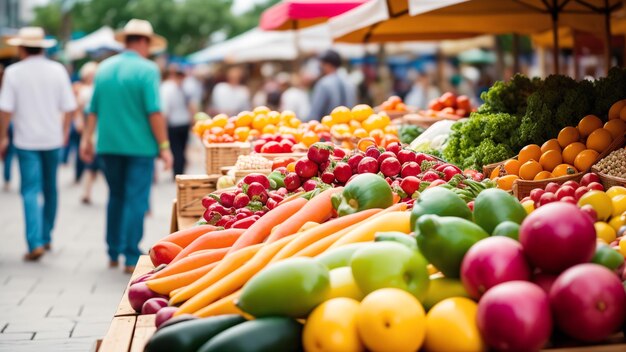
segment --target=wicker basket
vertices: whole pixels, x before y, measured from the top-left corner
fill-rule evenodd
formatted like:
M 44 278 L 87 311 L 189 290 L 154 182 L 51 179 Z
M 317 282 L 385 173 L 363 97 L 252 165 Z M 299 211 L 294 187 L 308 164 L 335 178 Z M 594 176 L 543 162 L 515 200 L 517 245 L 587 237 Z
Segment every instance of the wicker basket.
M 603 186 L 605 190 L 611 187 L 615 186 L 619 186 L 626 187 L 626 178 L 622 178 L 609 175 L 605 174 L 601 172 L 594 166 L 595 167 L 592 167 L 591 171 L 595 173 L 599 176 L 601 183 Z
M 306 156 L 306 152 L 295 152 L 291 153 L 255 153 L 255 155 L 263 157 L 271 161 L 272 161 L 279 158 L 294 158 L 298 159 L 304 156 Z
M 177 197 L 177 202 L 178 214 L 182 216 L 201 216 L 205 210 L 201 203 L 201 199 L 208 194 L 216 191 L 217 180 L 220 175 L 176 175 Z
M 220 168 L 226 166 L 233 166 L 236 162 L 239 155 L 246 155 L 250 153 L 251 148 L 249 143 L 237 143 L 205 143 L 206 157 L 205 159 L 206 163 L 206 172 L 210 175 L 220 173 Z

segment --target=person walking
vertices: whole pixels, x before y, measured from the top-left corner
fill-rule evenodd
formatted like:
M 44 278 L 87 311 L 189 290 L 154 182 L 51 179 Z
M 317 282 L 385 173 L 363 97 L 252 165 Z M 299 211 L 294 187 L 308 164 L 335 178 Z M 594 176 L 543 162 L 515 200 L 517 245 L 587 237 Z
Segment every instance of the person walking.
M 79 72 L 80 79 L 81 81 L 76 93 L 79 108 L 77 110 L 77 118 L 74 120 L 77 126 L 80 126 L 80 132 L 82 133 L 83 127 L 86 123 L 87 119 L 87 110 L 90 104 L 91 98 L 93 94 L 93 82 L 98 65 L 95 61 L 91 61 L 84 64 L 81 68 Z M 83 182 L 84 182 L 83 194 L 80 201 L 84 204 L 91 204 L 91 192 L 99 171 L 101 170 L 102 166 L 101 158 L 96 154 L 93 161 L 90 163 L 85 165 L 86 177 Z
M 346 106 L 351 109 L 356 103 L 356 89 L 344 76 L 339 74 L 338 70 L 341 66 L 342 62 L 341 57 L 336 51 L 329 49 L 321 54 L 318 58 L 321 64 L 321 69 L 323 76 L 315 85 L 313 90 L 311 102 L 311 109 L 309 115 L 309 120 L 321 120 L 323 116 L 330 114 L 333 109 L 338 106 Z
M 160 90 L 160 94 L 162 105 L 162 111 L 167 121 L 168 129 L 168 134 L 174 159 L 173 164 L 173 176 L 184 173 L 184 168 L 186 163 L 185 152 L 189 137 L 192 121 L 190 101 L 186 96 L 183 85 L 185 74 L 179 65 L 172 64 L 168 68 L 165 81 L 161 85 Z
M 68 137 L 69 127 L 73 113 L 77 106 L 73 93 L 69 76 L 63 65 L 48 59 L 44 56 L 44 49 L 56 45 L 56 40 L 45 39 L 44 30 L 38 27 L 23 27 L 16 36 L 7 40 L 7 44 L 18 47 L 19 54 L 21 61 L 7 68 L 0 93 L 0 154 L 5 155 L 8 146 L 7 133 L 10 119 L 13 123 L 14 141 L 19 164 L 21 187 L 25 217 L 26 237 L 29 251 L 23 258 L 28 261 L 38 260 L 46 250 L 51 249 L 51 233 L 54 227 L 57 208 L 57 172 L 61 148 Z M 38 200 L 43 193 L 43 204 Z
M 7 146 L 4 157 L 3 174 L 4 185 L 3 188 L 5 192 L 9 190 L 10 186 L 12 170 L 12 164 L 13 158 L 15 154 L 15 147 L 13 143 L 13 130 L 12 125 L 13 124 L 9 123 L 8 130 L 8 139 Z M 0 64 L 0 94 L 1 92 L 2 83 L 4 72 L 4 66 Z
M 240 67 L 234 66 L 228 69 L 226 73 L 226 81 L 216 84 L 212 93 L 212 109 L 217 113 L 224 113 L 230 116 L 235 115 L 242 111 L 250 109 L 251 98 L 249 89 L 242 83 L 243 77 L 243 71 Z
M 160 111 L 159 87 L 160 75 L 157 65 L 147 59 L 151 53 L 165 49 L 166 43 L 164 38 L 155 34 L 150 22 L 133 18 L 125 26 L 123 30 L 116 33 L 116 40 L 124 43 L 126 50 L 102 62 L 97 70 L 87 123 L 81 140 L 80 151 L 82 158 L 87 162 L 93 162 L 95 149 L 102 159 L 105 177 L 109 187 L 109 197 L 107 209 L 106 234 L 110 268 L 118 267 L 121 254 L 125 259 L 125 273 L 132 273 L 141 254 L 139 243 L 143 237 L 144 217 L 147 211 L 154 167 L 154 158 L 158 156 L 163 162 L 165 169 L 169 169 L 173 161 L 167 136 L 166 122 Z M 97 124 L 98 131 L 97 146 L 94 149 L 93 134 Z

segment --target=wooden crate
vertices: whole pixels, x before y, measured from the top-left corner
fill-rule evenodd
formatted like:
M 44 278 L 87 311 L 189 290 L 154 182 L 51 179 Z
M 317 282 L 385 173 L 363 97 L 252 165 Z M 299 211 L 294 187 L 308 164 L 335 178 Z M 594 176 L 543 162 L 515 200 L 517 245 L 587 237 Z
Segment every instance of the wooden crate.
M 249 143 L 242 143 L 238 142 L 234 143 L 208 143 L 204 142 L 205 150 L 205 157 L 206 171 L 208 175 L 219 174 L 221 167 L 235 165 L 237 158 L 241 155 L 246 155 L 250 153 L 251 147 Z
M 177 201 L 178 213 L 183 216 L 201 216 L 205 210 L 201 202 L 203 197 L 215 191 L 219 175 L 176 175 L 177 195 Z

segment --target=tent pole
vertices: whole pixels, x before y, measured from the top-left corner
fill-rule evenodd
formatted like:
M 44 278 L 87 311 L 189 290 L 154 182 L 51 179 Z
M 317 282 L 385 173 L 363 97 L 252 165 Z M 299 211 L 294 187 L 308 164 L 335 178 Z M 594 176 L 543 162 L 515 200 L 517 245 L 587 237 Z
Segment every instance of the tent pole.
M 605 74 L 607 74 L 611 66 L 611 13 L 609 7 L 608 0 L 605 0 L 604 25 L 605 34 L 604 37 L 604 42 L 605 64 Z
M 559 31 L 558 24 L 558 11 L 559 11 L 558 7 L 557 0 L 553 0 L 552 8 L 550 8 L 552 20 L 553 28 L 553 62 L 554 74 L 559 74 L 560 70 L 559 69 L 559 36 L 558 29 Z

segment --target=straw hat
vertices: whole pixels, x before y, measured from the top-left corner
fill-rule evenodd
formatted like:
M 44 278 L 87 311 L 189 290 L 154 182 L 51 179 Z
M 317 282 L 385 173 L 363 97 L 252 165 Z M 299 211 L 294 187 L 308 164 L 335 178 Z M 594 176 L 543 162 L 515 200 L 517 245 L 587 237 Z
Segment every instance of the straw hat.
M 115 33 L 115 40 L 124 44 L 126 36 L 131 35 L 144 36 L 150 38 L 150 51 L 154 53 L 164 50 L 167 46 L 167 42 L 165 38 L 161 36 L 154 33 L 152 25 L 148 21 L 144 20 L 136 19 L 131 19 L 124 27 L 123 29 Z
M 53 39 L 46 39 L 44 31 L 41 27 L 24 27 L 19 30 L 17 35 L 12 37 L 7 40 L 7 44 L 13 46 L 35 47 L 40 48 L 49 48 L 55 46 L 57 42 Z

